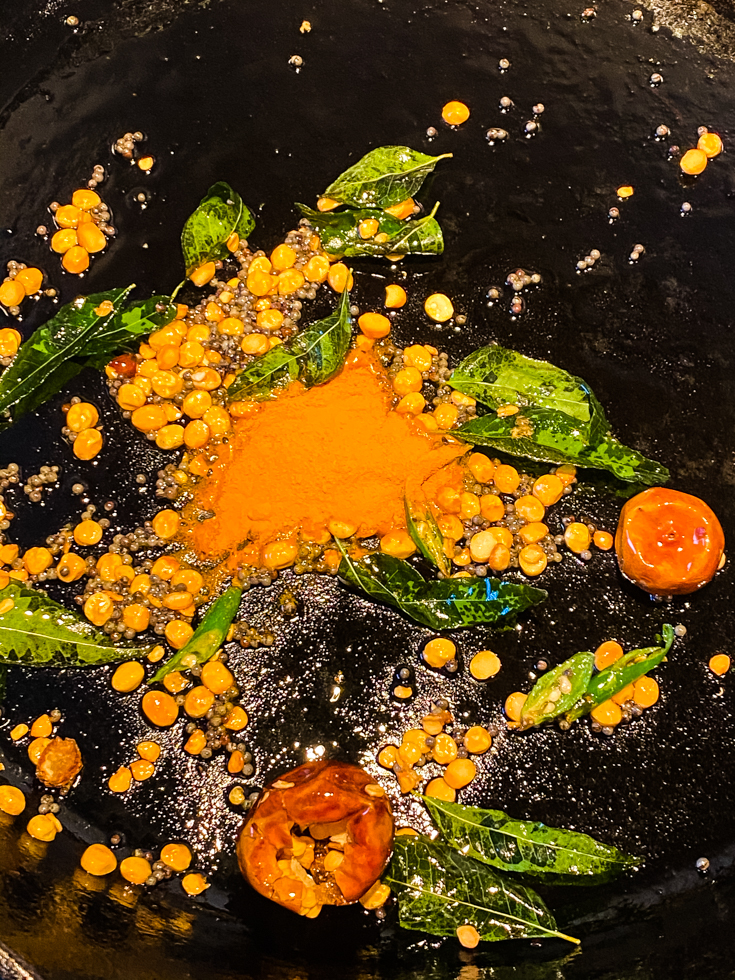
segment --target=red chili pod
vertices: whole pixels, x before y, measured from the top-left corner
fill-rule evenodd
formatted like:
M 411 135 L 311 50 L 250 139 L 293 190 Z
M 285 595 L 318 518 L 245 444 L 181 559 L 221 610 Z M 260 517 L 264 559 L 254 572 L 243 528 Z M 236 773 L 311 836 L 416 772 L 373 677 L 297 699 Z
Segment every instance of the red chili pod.
M 134 357 L 129 354 L 123 354 L 114 358 L 110 361 L 108 366 L 111 372 L 120 378 L 132 378 L 136 373 L 137 367 L 137 363 Z
M 355 903 L 378 879 L 390 857 L 394 833 L 393 817 L 390 805 L 382 787 L 358 766 L 336 761 L 320 761 L 304 764 L 266 786 L 251 811 L 238 839 L 237 854 L 242 874 L 260 894 L 300 914 L 315 918 L 324 904 L 341 905 Z

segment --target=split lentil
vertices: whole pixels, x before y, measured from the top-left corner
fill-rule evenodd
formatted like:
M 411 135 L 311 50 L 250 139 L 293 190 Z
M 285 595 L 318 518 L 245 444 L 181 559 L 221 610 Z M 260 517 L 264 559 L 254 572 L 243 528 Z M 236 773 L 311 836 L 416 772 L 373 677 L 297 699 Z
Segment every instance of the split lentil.
M 38 298 L 43 282 L 43 272 L 39 269 L 11 259 L 7 264 L 8 275 L 0 285 L 0 304 L 13 316 L 19 316 L 21 304 L 26 297 Z M 3 328 L 0 332 L 0 358 L 12 358 L 17 352 L 21 339 L 19 332 L 11 328 Z
M 450 125 L 457 126 L 467 121 L 470 115 L 470 110 L 465 104 L 459 101 L 450 101 L 442 108 L 442 117 L 444 121 Z
M 61 828 L 59 821 L 55 818 L 53 814 L 38 814 L 29 819 L 26 830 L 30 837 L 43 842 L 50 842 L 54 840 Z
M 423 717 L 421 729 L 410 729 L 404 732 L 400 744 L 389 744 L 382 747 L 377 756 L 377 764 L 395 774 L 401 793 L 406 794 L 419 790 L 429 773 L 434 773 L 440 766 L 442 774 L 429 779 L 422 791 L 427 795 L 454 802 L 457 792 L 474 780 L 477 770 L 469 755 L 482 755 L 490 749 L 495 729 L 475 725 L 466 730 L 457 729 L 453 736 L 444 729 L 453 724 L 454 718 L 447 701 L 441 700 L 432 705 L 430 713 Z
M 19 788 L 8 785 L 2 785 L 0 788 L 0 811 L 9 815 L 16 816 L 24 811 L 26 804 L 25 796 Z
M 88 873 L 95 876 L 105 876 L 114 871 L 117 867 L 117 860 L 113 852 L 107 846 L 97 843 L 89 846 L 82 855 L 80 863 L 82 868 Z
M 86 188 L 79 188 L 73 192 L 70 204 L 61 205 L 54 201 L 48 208 L 58 229 L 50 238 L 50 248 L 61 255 L 63 269 L 72 274 L 82 274 L 90 265 L 90 255 L 103 251 L 108 246 L 108 239 L 115 235 L 115 229 L 111 224 L 111 212 L 100 196 L 92 187 L 98 186 L 105 178 L 104 168 L 96 166 Z
M 731 660 L 729 656 L 724 654 L 715 654 L 709 661 L 708 665 L 711 672 L 718 676 L 722 676 L 730 670 Z

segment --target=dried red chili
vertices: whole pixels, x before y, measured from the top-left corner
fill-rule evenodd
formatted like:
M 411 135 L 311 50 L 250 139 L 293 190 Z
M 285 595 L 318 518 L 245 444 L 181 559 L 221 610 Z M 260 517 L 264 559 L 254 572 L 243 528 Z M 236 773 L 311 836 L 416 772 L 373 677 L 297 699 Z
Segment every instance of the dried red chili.
M 137 363 L 134 357 L 128 354 L 123 354 L 116 357 L 108 363 L 108 367 L 115 377 L 122 378 L 129 378 L 135 375 L 137 367 Z
M 81 753 L 75 740 L 54 737 L 45 747 L 39 759 L 36 770 L 36 777 L 48 787 L 55 788 L 68 789 L 81 770 L 83 765 Z
M 355 765 L 333 761 L 320 761 L 300 766 L 266 786 L 252 810 L 238 838 L 237 851 L 241 872 L 253 887 L 264 896 L 300 914 L 315 918 L 324 904 L 341 905 L 356 902 L 380 876 L 390 857 L 394 832 L 392 811 L 383 789 L 363 770 Z

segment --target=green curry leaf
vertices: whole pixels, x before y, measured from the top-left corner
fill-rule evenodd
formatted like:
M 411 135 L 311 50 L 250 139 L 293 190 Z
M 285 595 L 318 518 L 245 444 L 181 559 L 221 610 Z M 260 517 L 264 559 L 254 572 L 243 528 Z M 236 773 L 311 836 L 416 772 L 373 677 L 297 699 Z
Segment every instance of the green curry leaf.
M 471 419 L 454 431 L 457 436 L 470 443 L 491 448 L 511 456 L 527 458 L 536 462 L 569 463 L 582 467 L 607 470 L 623 482 L 639 482 L 646 486 L 662 484 L 668 480 L 669 472 L 666 468 L 610 437 L 604 439 L 597 445 L 592 446 L 578 423 L 563 414 L 541 409 L 525 409 L 522 414 L 503 418 L 490 414 Z
M 430 797 L 422 798 L 445 843 L 464 854 L 503 870 L 543 877 L 551 884 L 595 884 L 608 880 L 626 868 L 642 864 L 641 859 L 628 855 L 585 834 L 547 826 L 537 822 L 514 819 L 502 811 L 477 808 Z
M 21 346 L 14 360 L 0 377 L 0 415 L 4 416 L 0 425 L 9 425 L 23 415 L 34 410 L 59 391 L 87 365 L 88 360 L 96 362 L 118 352 L 124 330 L 120 329 L 119 314 L 133 285 L 79 298 L 61 308 L 55 316 L 40 327 Z M 110 312 L 106 312 L 107 306 L 101 304 L 111 304 Z
M 323 196 L 355 208 L 366 207 L 387 208 L 414 196 L 440 160 L 451 157 L 451 153 L 432 157 L 405 146 L 383 146 L 370 151 L 328 186 Z
M 12 581 L 0 593 L 0 608 L 6 608 L 0 615 L 0 664 L 38 667 L 92 667 L 132 659 L 142 659 L 150 650 L 150 646 L 140 647 L 113 645 L 108 636 L 78 614 L 67 610 L 62 605 L 34 590 L 28 589 Z
M 345 288 L 334 312 L 327 317 L 308 326 L 290 341 L 278 345 L 253 361 L 242 370 L 228 390 L 228 399 L 233 400 L 267 396 L 281 383 L 298 378 L 308 387 L 324 383 L 341 370 L 349 347 L 352 328 L 349 293 Z
M 293 339 L 293 348 L 300 362 L 299 378 L 308 387 L 325 383 L 342 369 L 352 335 L 352 319 L 350 313 L 350 295 L 348 290 L 344 288 L 336 309 L 330 316 L 307 327 Z
M 529 586 L 511 583 L 492 578 L 467 578 L 427 581 L 409 563 L 382 553 L 369 555 L 357 561 L 353 560 L 338 541 L 343 557 L 337 572 L 344 582 L 377 600 L 396 608 L 415 621 L 435 630 L 466 627 L 479 623 L 505 627 L 512 625 L 517 614 L 546 599 L 547 592 Z
M 90 341 L 84 352 L 86 365 L 102 369 L 114 355 L 122 351 L 133 349 L 136 341 L 176 319 L 176 307 L 167 296 L 155 295 L 148 299 L 130 304 L 127 308 L 119 308 L 106 325 L 104 331 L 96 334 Z
M 273 348 L 247 365 L 239 374 L 228 390 L 228 400 L 267 397 L 283 383 L 297 379 L 299 372 L 298 358 L 290 344 L 281 344 Z
M 247 239 L 255 226 L 255 219 L 236 191 L 225 182 L 219 182 L 212 185 L 196 209 L 187 220 L 182 231 L 181 244 L 187 276 L 204 263 L 225 258 L 229 254 L 226 244 L 233 232 L 237 232 L 239 239 Z
M 475 398 L 487 406 L 494 409 L 507 404 L 516 404 L 522 409 L 530 406 L 557 410 L 581 422 L 588 422 L 591 417 L 589 398 L 590 391 L 585 382 L 548 362 L 528 358 L 512 350 L 497 346 L 488 346 L 476 350 L 461 362 L 452 374 L 451 383 L 456 389 Z
M 456 389 L 475 398 L 492 412 L 467 421 L 455 433 L 471 443 L 541 462 L 569 463 L 584 467 L 607 470 L 624 482 L 639 482 L 648 485 L 664 483 L 670 474 L 666 468 L 619 442 L 609 433 L 609 424 L 599 403 L 585 382 L 544 361 L 537 361 L 501 346 L 491 346 L 475 351 L 456 368 L 449 382 Z M 493 411 L 506 404 L 518 405 L 519 413 L 501 418 Z
M 441 254 L 444 248 L 443 233 L 435 217 L 438 206 L 437 202 L 430 214 L 415 220 L 399 220 L 383 211 L 375 209 L 354 210 L 323 213 L 301 204 L 297 205 L 312 226 L 318 231 L 322 247 L 327 254 L 349 257 L 382 256 L 396 254 Z M 375 220 L 378 224 L 378 230 L 373 237 L 365 239 L 360 235 L 360 224 L 367 220 Z M 376 240 L 377 236 L 387 235 L 386 240 Z
M 559 938 L 578 943 L 576 939 L 559 932 L 553 917 L 539 896 L 529 888 L 503 876 L 486 864 L 449 847 L 422 836 L 400 836 L 395 838 L 393 858 L 382 879 L 395 893 L 398 901 L 400 925 L 404 928 L 418 930 L 440 936 L 454 936 L 461 925 L 472 925 L 484 941 L 530 938 Z

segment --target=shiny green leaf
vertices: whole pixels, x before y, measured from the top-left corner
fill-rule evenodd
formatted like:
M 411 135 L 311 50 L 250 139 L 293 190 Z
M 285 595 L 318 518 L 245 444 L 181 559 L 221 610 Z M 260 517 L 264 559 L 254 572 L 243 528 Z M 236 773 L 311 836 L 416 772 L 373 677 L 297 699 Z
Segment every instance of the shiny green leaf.
M 405 146 L 383 146 L 370 151 L 328 186 L 323 196 L 354 207 L 367 207 L 386 208 L 397 204 L 415 195 L 428 175 L 432 172 L 438 161 L 451 157 L 451 153 L 432 157 Z
M 439 206 L 437 202 L 430 214 L 415 220 L 399 220 L 378 209 L 368 209 L 353 211 L 319 212 L 298 203 L 299 209 L 319 235 L 322 247 L 327 254 L 349 257 L 377 257 L 395 254 L 441 254 L 444 248 L 443 233 L 434 216 Z M 379 226 L 375 236 L 364 240 L 360 235 L 359 226 L 364 220 L 376 220 Z M 386 241 L 376 241 L 377 235 L 387 235 Z
M 0 615 L 0 663 L 36 667 L 93 667 L 133 659 L 143 659 L 151 649 L 150 645 L 133 647 L 112 644 L 107 634 L 95 628 L 88 620 L 38 592 L 24 587 L 12 581 L 0 593 L 0 604 L 10 599 L 14 605 Z
M 507 404 L 517 404 L 519 408 L 538 407 L 556 410 L 580 422 L 588 422 L 591 417 L 589 398 L 590 390 L 585 382 L 548 362 L 529 358 L 517 352 L 497 345 L 477 349 L 461 362 L 453 372 L 450 383 L 455 388 L 494 409 Z
M 234 400 L 267 396 L 279 385 L 298 378 L 308 387 L 324 383 L 341 370 L 349 347 L 352 329 L 349 292 L 345 289 L 341 295 L 337 308 L 330 316 L 306 327 L 293 339 L 277 346 L 253 361 L 242 370 L 228 390 L 228 400 Z
M 503 870 L 543 877 L 551 884 L 595 884 L 608 880 L 626 868 L 641 864 L 641 859 L 630 856 L 585 834 L 563 829 L 548 827 L 541 823 L 510 818 L 504 811 L 477 808 L 430 797 L 422 798 L 444 842 L 461 853 Z
M 481 623 L 505 627 L 511 626 L 519 613 L 545 600 L 547 592 L 526 585 L 510 583 L 493 578 L 464 578 L 426 581 L 409 563 L 382 553 L 373 554 L 356 561 L 349 556 L 342 545 L 338 543 L 343 556 L 338 572 L 343 581 L 374 599 L 385 603 L 399 610 L 411 619 L 434 630 L 459 628 Z
M 399 910 L 399 922 L 402 927 L 441 936 L 454 936 L 461 925 L 472 925 L 484 941 L 532 938 L 561 938 L 575 943 L 579 941 L 558 931 L 555 920 L 539 896 L 529 888 L 505 877 L 487 865 L 442 844 L 421 836 L 400 836 L 395 838 L 393 859 L 381 879 L 391 887 L 397 898 Z
M 494 449 L 511 456 L 527 458 L 536 462 L 569 463 L 578 466 L 607 470 L 623 482 L 637 481 L 647 486 L 663 484 L 668 480 L 669 472 L 666 468 L 610 437 L 601 440 L 599 444 L 591 446 L 579 426 L 570 418 L 541 409 L 525 409 L 522 414 L 504 418 L 491 414 L 475 417 L 452 432 L 469 443 Z M 530 426 L 530 433 L 519 427 L 527 422 Z
M 141 338 L 172 322 L 176 317 L 176 307 L 167 296 L 155 295 L 148 299 L 130 304 L 127 308 L 119 308 L 105 326 L 104 331 L 96 333 L 84 350 L 85 366 L 92 366 L 101 370 L 116 354 L 133 349 Z
M 225 182 L 219 182 L 212 185 L 196 209 L 187 220 L 182 231 L 181 243 L 187 277 L 204 262 L 225 259 L 229 253 L 226 244 L 233 232 L 237 232 L 240 239 L 247 239 L 255 227 L 255 219 L 236 191 Z
M 11 424 L 24 414 L 34 410 L 58 392 L 86 366 L 89 359 L 96 363 L 105 351 L 111 356 L 118 352 L 124 330 L 120 329 L 119 314 L 133 285 L 79 298 L 61 308 L 55 316 L 40 327 L 22 345 L 14 360 L 0 377 L 0 414 L 3 418 L 0 427 Z M 112 311 L 102 314 L 95 312 L 100 305 L 108 302 L 112 304 Z M 107 343 L 108 333 L 114 340 L 111 349 Z
M 585 382 L 544 361 L 537 361 L 496 345 L 476 351 L 463 361 L 453 373 L 449 383 L 458 390 L 475 398 L 492 411 L 505 404 L 518 405 L 519 413 L 501 418 L 493 411 L 469 420 L 456 431 L 457 435 L 468 442 L 539 462 L 569 463 L 583 467 L 607 470 L 623 482 L 638 482 L 648 485 L 664 483 L 670 474 L 666 468 L 619 442 L 611 434 L 603 409 Z

